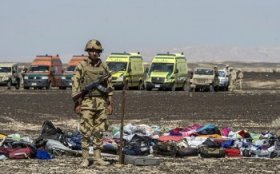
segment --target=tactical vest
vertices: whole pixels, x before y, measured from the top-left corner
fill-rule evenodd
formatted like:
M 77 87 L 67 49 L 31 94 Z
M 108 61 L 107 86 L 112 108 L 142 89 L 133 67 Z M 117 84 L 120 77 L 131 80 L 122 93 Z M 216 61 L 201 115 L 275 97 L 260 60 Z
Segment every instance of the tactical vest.
M 98 78 L 106 73 L 106 70 L 102 62 L 96 67 L 90 64 L 86 61 L 82 61 L 81 64 L 82 69 L 82 73 L 81 77 L 82 77 L 80 85 L 81 85 L 81 89 L 85 89 L 83 88 L 88 85 L 93 81 L 98 79 Z M 95 89 L 93 89 L 89 94 L 89 96 L 100 96 L 104 95 L 99 90 Z M 102 84 L 102 86 L 107 87 L 107 84 Z

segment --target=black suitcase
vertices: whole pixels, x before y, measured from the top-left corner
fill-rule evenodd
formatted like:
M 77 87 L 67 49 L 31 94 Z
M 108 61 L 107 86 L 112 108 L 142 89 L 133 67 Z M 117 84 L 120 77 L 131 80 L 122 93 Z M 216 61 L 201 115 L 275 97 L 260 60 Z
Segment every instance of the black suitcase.
M 185 147 L 187 148 L 182 148 L 177 151 L 177 157 L 181 157 L 192 156 L 197 156 L 198 154 L 198 150 L 197 148 L 189 147 Z
M 212 148 L 205 146 L 201 146 L 199 149 L 199 153 L 201 157 L 208 158 L 214 157 L 215 158 L 220 158 L 225 157 L 225 150 L 220 148 Z

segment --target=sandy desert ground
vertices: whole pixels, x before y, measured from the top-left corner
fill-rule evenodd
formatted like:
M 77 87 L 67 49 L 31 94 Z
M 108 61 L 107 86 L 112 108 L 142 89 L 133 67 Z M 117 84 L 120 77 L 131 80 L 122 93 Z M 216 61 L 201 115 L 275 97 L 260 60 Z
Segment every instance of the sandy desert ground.
M 244 72 L 244 89 L 232 92 L 218 92 L 214 93 L 202 92 L 191 93 L 182 91 L 168 92 L 170 91 L 127 91 L 126 96 L 125 123 L 132 123 L 157 124 L 163 126 L 186 126 L 193 123 L 213 123 L 221 127 L 228 126 L 235 130 L 244 129 L 251 131 L 260 132 L 269 130 L 276 131 L 280 126 L 280 72 Z M 6 160 L 0 162 L 0 173 L 192 173 L 280 173 L 280 159 L 248 158 L 237 158 L 207 159 L 197 157 L 177 158 L 159 157 L 162 163 L 158 166 L 148 167 L 138 167 L 130 165 L 119 167 L 112 165 L 108 167 L 98 167 L 92 166 L 87 169 L 83 169 L 79 167 L 80 158 L 76 157 L 62 156 L 49 161 L 43 161 L 31 159 L 25 160 Z M 51 120 L 56 126 L 61 128 L 66 131 L 72 131 L 76 129 L 78 117 L 72 110 L 73 106 L 70 96 L 70 90 L 13 90 L 7 91 L 5 87 L 0 87 L 0 131 L 7 134 L 14 133 L 19 133 L 34 138 L 38 136 L 42 124 L 44 120 Z M 112 123 L 120 123 L 119 119 L 121 114 L 121 91 L 116 91 L 114 97 L 114 114 L 109 117 Z

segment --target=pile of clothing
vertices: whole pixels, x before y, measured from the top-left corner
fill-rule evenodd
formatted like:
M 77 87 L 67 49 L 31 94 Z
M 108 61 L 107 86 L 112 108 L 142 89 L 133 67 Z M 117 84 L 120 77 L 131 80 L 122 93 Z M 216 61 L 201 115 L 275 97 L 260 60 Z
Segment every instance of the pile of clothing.
M 162 128 L 156 125 L 149 126 L 144 124 L 134 125 L 130 123 L 124 126 L 124 134 L 123 138 L 124 142 L 123 150 L 123 154 L 133 156 L 166 156 L 177 157 L 198 156 L 207 158 L 212 157 L 261 157 L 274 158 L 280 156 L 280 141 L 278 136 L 270 132 L 256 133 L 243 130 L 234 131 L 229 128 L 219 128 L 212 124 L 207 124 L 203 125 L 195 124 L 182 128 Z M 81 156 L 81 140 L 83 135 L 78 131 L 64 133 L 60 128 L 56 128 L 51 121 L 45 121 L 42 126 L 39 136 L 33 140 L 28 137 L 22 137 L 18 134 L 5 135 L 0 133 L 0 160 L 11 159 L 24 159 L 28 158 L 45 159 L 51 159 L 59 155 L 64 155 Z M 116 125 L 110 127 L 109 131 L 104 133 L 103 147 L 102 152 L 108 154 L 117 155 L 120 142 L 120 126 Z

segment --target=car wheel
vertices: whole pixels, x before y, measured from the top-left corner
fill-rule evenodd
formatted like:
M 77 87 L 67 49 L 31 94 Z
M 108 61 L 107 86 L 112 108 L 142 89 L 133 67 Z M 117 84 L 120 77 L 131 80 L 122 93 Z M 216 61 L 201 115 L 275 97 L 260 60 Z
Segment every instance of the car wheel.
M 171 88 L 171 91 L 176 91 L 176 85 L 175 82 Z
M 151 91 L 153 89 L 150 87 L 146 87 L 147 92 L 148 91 Z
M 190 87 L 188 83 L 184 83 L 182 90 L 184 91 L 188 91 L 189 92 L 190 91 Z
M 7 89 L 11 89 L 12 83 L 10 79 L 7 84 Z
M 225 88 L 224 86 L 224 91 L 228 91 L 228 86 L 226 86 Z
M 193 92 L 194 90 L 195 89 L 190 87 L 189 90 L 189 92 Z
M 126 90 L 129 90 L 130 88 L 128 84 L 128 80 L 127 82 L 126 80 L 123 88 Z
M 51 80 L 46 88 L 46 90 L 48 90 L 52 88 L 52 83 Z
M 16 84 L 15 87 L 17 89 L 21 88 L 20 87 L 20 80 L 18 79 Z
M 139 90 L 143 90 L 144 88 L 144 83 L 141 81 L 140 81 L 137 89 Z
M 214 85 L 210 85 L 209 89 L 211 93 L 212 92 L 215 92 L 215 90 L 213 86 Z

